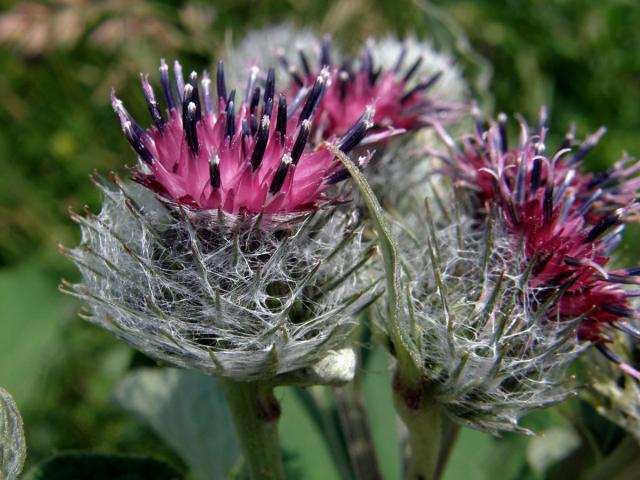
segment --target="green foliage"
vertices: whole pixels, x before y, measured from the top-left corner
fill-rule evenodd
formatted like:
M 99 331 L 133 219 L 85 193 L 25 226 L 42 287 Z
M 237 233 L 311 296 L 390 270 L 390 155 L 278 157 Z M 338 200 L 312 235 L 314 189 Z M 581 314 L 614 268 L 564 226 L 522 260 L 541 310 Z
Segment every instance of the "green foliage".
M 548 104 L 552 131 L 563 132 L 572 122 L 576 123 L 579 135 L 594 131 L 603 124 L 609 129 L 592 161 L 593 167 L 604 168 L 620 157 L 624 149 L 637 156 L 640 151 L 640 141 L 636 133 L 640 125 L 640 116 L 633 100 L 640 95 L 640 86 L 637 80 L 640 64 L 637 52 L 640 45 L 640 36 L 637 26 L 640 21 L 640 10 L 636 2 L 625 0 L 607 1 L 550 0 L 543 2 L 511 0 L 507 2 L 455 0 L 443 5 L 461 25 L 476 49 L 495 67 L 491 90 L 495 97 L 496 110 L 519 112 L 531 118 L 536 116 L 540 104 Z
M 68 452 L 55 455 L 30 471 L 24 480 L 78 480 L 82 479 L 103 480 L 184 480 L 183 476 L 170 466 L 160 461 L 148 458 L 119 455 L 81 452 Z
M 233 427 L 227 406 L 218 380 L 196 372 L 165 368 L 166 369 L 138 369 L 129 374 L 119 382 L 114 392 L 114 396 L 119 405 L 145 422 L 171 447 L 183 458 L 190 470 L 192 479 L 224 478 L 239 462 L 239 446 L 233 431 Z
M 73 313 L 75 303 L 61 295 L 49 276 L 35 263 L 24 263 L 18 267 L 0 270 L 0 303 L 2 307 L 2 333 L 0 337 L 0 383 L 11 391 L 19 404 L 28 401 L 34 393 L 37 386 L 42 379 L 43 368 L 52 361 L 62 344 L 61 331 Z
M 276 390 L 276 395 L 281 403 L 283 413 L 280 422 L 281 445 L 285 453 L 285 466 L 288 471 L 289 478 L 300 478 L 318 480 L 330 478 L 340 478 L 335 465 L 331 458 L 330 446 L 325 442 L 319 429 L 310 419 L 292 388 L 285 387 Z

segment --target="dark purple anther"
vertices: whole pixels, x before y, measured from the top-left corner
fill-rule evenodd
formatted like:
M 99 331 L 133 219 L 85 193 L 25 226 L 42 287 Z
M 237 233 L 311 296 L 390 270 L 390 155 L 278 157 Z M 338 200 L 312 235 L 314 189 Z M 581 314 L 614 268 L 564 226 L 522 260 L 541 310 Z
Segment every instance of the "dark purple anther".
M 345 134 L 337 145 L 340 150 L 347 154 L 361 142 L 366 135 L 367 131 L 371 128 L 374 112 L 371 107 L 368 107 L 359 119 Z
M 216 80 L 217 90 L 218 102 L 226 100 L 227 96 L 226 84 L 225 79 L 224 69 L 224 65 L 223 61 L 219 61 L 217 67 L 217 76 Z
M 225 130 L 225 137 L 228 137 L 231 142 L 235 134 L 235 105 L 233 99 L 227 102 Z M 236 93 L 232 90 L 232 94 Z
M 274 68 L 269 68 L 265 85 L 264 97 L 263 98 L 265 105 L 269 100 L 273 100 L 275 91 L 275 72 Z
M 310 119 L 321 99 L 326 86 L 326 78 L 322 72 L 317 78 L 302 108 L 298 122 L 298 126 L 304 121 Z
M 279 99 L 277 115 L 276 132 L 278 132 L 283 140 L 286 134 L 287 124 L 287 108 L 286 95 L 280 93 Z
M 276 194 L 281 188 L 286 178 L 287 173 L 292 161 L 291 157 L 285 153 L 275 173 L 270 186 L 269 191 L 272 194 Z
M 159 71 L 160 71 L 160 75 L 162 88 L 164 93 L 167 104 L 169 110 L 176 108 L 176 102 L 172 86 L 170 81 L 168 69 L 169 69 L 164 59 L 161 59 Z
M 312 74 L 308 61 L 304 52 L 302 49 L 299 49 L 298 52 L 303 71 L 307 77 L 310 77 Z
M 416 85 L 409 91 L 403 95 L 401 99 L 401 103 L 404 103 L 415 95 L 419 93 L 427 90 L 431 87 L 442 77 L 443 71 L 439 71 L 426 80 Z
M 189 80 L 189 84 L 192 88 L 192 92 L 191 94 L 190 101 L 193 101 L 196 105 L 196 121 L 201 121 L 201 105 L 199 92 L 198 85 L 198 79 L 197 74 L 194 70 L 190 75 Z
M 194 102 L 189 102 L 186 106 L 185 112 L 183 116 L 185 135 L 186 140 L 190 150 L 195 157 L 198 153 L 199 145 L 196 126 L 196 106 Z
M 406 57 L 407 49 L 407 45 L 405 44 L 407 43 L 403 44 L 398 56 L 396 63 L 393 70 L 397 75 L 402 67 L 402 66 Z
M 308 119 L 302 122 L 299 131 L 291 151 L 291 158 L 294 165 L 298 165 L 297 164 L 301 157 L 303 152 L 310 133 L 311 123 Z
M 567 162 L 570 166 L 578 163 L 582 161 L 587 154 L 594 148 L 602 137 L 606 132 L 606 127 L 601 127 L 600 129 L 590 136 L 584 141 L 576 152 L 569 158 Z
M 259 128 L 256 141 L 252 155 L 250 161 L 253 171 L 257 170 L 260 165 L 266 149 L 269 137 L 270 124 L 270 120 L 268 116 L 263 117 L 263 118 Z
M 273 104 L 273 98 L 270 98 L 266 100 L 264 107 L 264 115 L 262 115 L 270 118 L 272 114 Z
M 531 177 L 531 190 L 534 196 L 540 185 L 541 174 L 542 164 L 542 159 L 536 157 L 533 161 Z
M 407 72 L 403 78 L 403 82 L 408 82 L 413 76 L 417 71 L 421 64 L 423 60 L 423 56 L 420 56 L 414 63 Z
M 323 68 L 331 65 L 331 55 L 332 45 L 330 37 L 325 37 L 322 41 L 320 53 L 320 67 Z
M 507 117 L 505 113 L 500 113 L 497 118 L 498 120 L 498 125 L 500 140 L 500 146 L 502 154 L 508 152 L 508 146 L 507 121 Z
M 592 242 L 598 238 L 606 231 L 610 228 L 620 223 L 620 216 L 618 213 L 614 213 L 607 216 L 603 219 L 596 225 L 590 230 L 585 240 L 585 243 L 589 243 Z
M 153 89 L 148 81 L 148 76 L 140 74 L 141 81 L 147 107 L 153 121 L 156 126 L 161 133 L 164 125 L 164 120 L 160 111 L 159 105 L 155 98 L 155 95 Z
M 211 186 L 216 189 L 220 188 L 221 184 L 220 167 L 220 159 L 217 154 L 215 154 L 209 158 L 209 169 Z
M 260 101 L 261 91 L 259 87 L 255 87 L 252 94 L 250 104 L 249 111 L 251 114 L 255 114 Z

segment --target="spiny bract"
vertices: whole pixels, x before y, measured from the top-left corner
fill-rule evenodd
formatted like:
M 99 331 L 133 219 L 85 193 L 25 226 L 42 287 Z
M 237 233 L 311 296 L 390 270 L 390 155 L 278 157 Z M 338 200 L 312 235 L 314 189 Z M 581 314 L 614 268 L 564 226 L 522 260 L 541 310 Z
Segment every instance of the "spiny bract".
M 343 347 L 354 322 L 353 314 L 372 299 L 373 285 L 363 285 L 357 281 L 357 272 L 373 251 L 361 243 L 361 231 L 350 213 L 339 208 L 300 218 L 289 216 L 268 219 L 263 217 L 226 215 L 222 212 L 199 212 L 168 207 L 143 187 L 100 179 L 97 183 L 106 196 L 100 214 L 72 215 L 81 226 L 82 240 L 80 247 L 63 251 L 76 263 L 82 274 L 82 283 L 65 285 L 65 290 L 87 302 L 86 317 L 152 357 L 183 367 L 200 369 L 208 373 L 244 380 L 273 377 L 311 366 L 329 352 Z
M 519 430 L 518 419 L 529 411 L 553 405 L 572 394 L 566 386 L 568 365 L 582 349 L 576 339 L 576 323 L 545 319 L 547 309 L 542 300 L 543 292 L 528 285 L 528 274 L 521 244 L 492 216 L 487 222 L 480 222 L 471 215 L 464 197 L 456 198 L 443 181 L 438 187 L 433 187 L 422 212 L 422 229 L 412 230 L 396 227 L 402 249 L 404 309 L 400 327 L 406 332 L 413 358 L 419 360 L 426 390 L 451 418 L 467 426 L 486 431 Z

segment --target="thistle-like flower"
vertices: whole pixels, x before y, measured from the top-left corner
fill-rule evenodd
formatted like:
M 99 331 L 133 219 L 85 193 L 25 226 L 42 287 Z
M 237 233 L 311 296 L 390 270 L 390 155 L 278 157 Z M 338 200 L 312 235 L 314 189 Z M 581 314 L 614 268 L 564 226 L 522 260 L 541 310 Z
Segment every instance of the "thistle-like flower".
M 321 43 L 317 60 L 313 62 L 301 48 L 298 52 L 299 62 L 281 55 L 281 63 L 291 76 L 291 90 L 295 96 L 307 90 L 320 69 L 328 68 L 331 73 L 331 84 L 322 102 L 318 127 L 322 129 L 324 137 L 344 134 L 358 117 L 358 111 L 373 103 L 377 109 L 373 121 L 375 132 L 383 132 L 387 129 L 415 130 L 429 125 L 434 122 L 445 122 L 451 119 L 462 106 L 440 98 L 431 93 L 442 79 L 444 71 L 440 62 L 422 66 L 426 56 L 416 48 L 412 48 L 412 58 L 408 58 L 409 45 L 396 42 L 395 62 L 392 66 L 376 63 L 374 53 L 379 48 L 374 41 L 367 42 L 357 62 L 348 58 L 341 60 L 333 59 L 331 40 L 325 38 Z M 388 40 L 383 43 L 384 58 L 389 58 L 392 42 Z M 433 51 L 425 46 L 427 57 Z
M 604 133 L 604 128 L 590 136 L 575 149 L 570 148 L 574 142 L 571 131 L 553 155 L 545 155 L 546 114 L 543 108 L 537 127 L 532 132 L 522 120 L 519 144 L 510 149 L 507 142 L 506 117 L 502 114 L 486 133 L 478 126 L 474 135 L 465 139 L 460 149 L 448 137 L 443 136 L 453 152 L 449 163 L 451 172 L 460 185 L 473 191 L 479 210 L 485 212 L 495 207 L 500 209 L 505 227 L 509 234 L 523 242 L 526 260 L 531 272 L 528 282 L 532 287 L 552 292 L 560 287 L 565 293 L 554 303 L 552 314 L 562 319 L 581 319 L 578 334 L 580 339 L 596 343 L 601 350 L 609 339 L 607 329 L 612 326 L 628 331 L 635 330 L 629 323 L 638 317 L 629 300 L 639 294 L 624 285 L 640 283 L 637 277 L 640 271 L 636 268 L 607 271 L 608 257 L 620 240 L 624 223 L 638 221 L 638 179 L 634 177 L 640 165 L 626 158 L 605 172 L 593 175 L 584 173 L 579 166 Z
M 408 348 L 423 383 L 418 390 L 402 383 L 403 372 L 398 370 L 394 389 L 410 410 L 421 408 L 425 401 L 462 425 L 486 431 L 524 431 L 518 424 L 519 418 L 530 411 L 555 404 L 572 394 L 566 386 L 568 365 L 583 348 L 575 339 L 576 324 L 544 319 L 550 310 L 542 301 L 543 292 L 529 285 L 525 253 L 518 240 L 507 231 L 496 210 L 486 219 L 475 218 L 464 192 L 455 193 L 447 186 L 446 179 L 440 179 L 428 191 L 420 229 L 415 229 L 416 221 L 411 221 L 411 228 L 397 228 L 402 248 L 405 292 L 404 313 L 400 318 L 401 329 L 409 340 L 402 348 Z
M 551 156 L 545 155 L 546 116 L 543 110 L 537 127 L 532 131 L 522 120 L 520 143 L 510 148 L 507 142 L 506 119 L 503 115 L 486 130 L 476 121 L 476 132 L 457 143 L 438 125 L 434 126 L 449 152 L 436 155 L 442 163 L 439 169 L 455 181 L 457 201 L 431 187 L 424 227 L 403 240 L 408 293 L 404 328 L 411 340 L 407 344 L 427 383 L 425 391 L 457 421 L 478 428 L 492 430 L 517 430 L 519 417 L 533 409 L 549 406 L 572 394 L 567 384 L 567 366 L 592 343 L 626 373 L 640 379 L 640 375 L 630 364 L 620 361 L 607 346 L 618 329 L 638 336 L 631 322 L 638 318 L 630 300 L 639 294 L 626 286 L 637 283 L 638 269 L 607 270 L 609 255 L 619 239 L 624 222 L 637 220 L 635 166 L 627 159 L 602 175 L 589 176 L 580 171 L 579 164 L 604 132 L 600 130 L 572 150 L 572 136 Z M 406 390 L 400 381 L 396 387 L 409 404 L 416 392 Z
M 319 72 L 326 68 L 330 75 L 329 85 L 319 108 L 317 128 L 322 138 L 329 138 L 333 135 L 343 135 L 359 117 L 366 106 L 374 104 L 376 109 L 369 142 L 377 142 L 390 136 L 389 129 L 395 129 L 395 133 L 405 130 L 415 130 L 435 122 L 448 122 L 458 116 L 466 101 L 467 89 L 459 70 L 449 56 L 435 51 L 430 44 L 410 38 L 403 43 L 391 38 L 386 38 L 378 42 L 372 40 L 368 42 L 357 60 L 342 54 L 336 49 L 329 38 L 315 40 L 309 31 L 297 31 L 285 25 L 254 32 L 238 45 L 235 50 L 244 54 L 232 57 L 247 59 L 250 64 L 236 65 L 232 69 L 249 69 L 262 59 L 262 54 L 257 58 L 258 45 L 269 45 L 278 52 L 279 62 L 291 78 L 289 93 L 291 101 L 305 95 L 312 86 Z
M 143 163 L 143 168 L 138 169 L 136 180 L 169 200 L 200 209 L 220 209 L 228 213 L 266 214 L 296 212 L 316 208 L 325 198 L 321 193 L 346 177 L 339 162 L 326 150 L 305 151 L 315 113 L 328 85 L 328 71 L 322 71 L 315 80 L 314 87 L 302 101 L 288 109 L 285 95 L 275 98 L 275 72 L 270 68 L 263 91 L 256 83 L 258 71 L 252 71 L 243 100 L 236 100 L 236 91 L 227 92 L 223 63 L 218 64 L 216 100 L 210 89 L 210 80 L 205 71 L 201 84 L 203 94 L 200 98 L 197 74 L 193 71 L 186 84 L 183 79 L 181 66 L 176 62 L 174 70 L 179 97 L 172 89 L 167 66 L 164 62 L 160 66 L 162 85 L 169 110 L 167 120 L 163 118 L 152 88 L 145 76 L 141 79 L 148 107 L 155 125 L 145 132 L 128 113 L 119 99 L 112 97 L 113 106 L 120 119 L 125 135 Z M 338 142 L 338 147 L 346 153 L 359 144 L 372 124 L 373 107 L 365 107 L 356 121 Z M 369 159 L 365 156 L 358 161 L 362 167 Z M 220 114 L 215 114 L 214 104 Z
M 82 228 L 82 243 L 77 249 L 62 249 L 80 267 L 82 284 L 65 284 L 65 289 L 88 303 L 87 319 L 108 329 L 137 348 L 160 360 L 237 380 L 268 379 L 308 369 L 332 351 L 345 347 L 354 312 L 373 298 L 374 285 L 359 284 L 355 278 L 374 250 L 362 244 L 358 218 L 334 185 L 347 177 L 339 162 L 325 149 L 310 150 L 307 142 L 317 108 L 326 87 L 326 72 L 321 72 L 316 81 L 317 87 L 298 105 L 288 107 L 285 95 L 276 97 L 274 71 L 270 69 L 263 89 L 254 70 L 243 98 L 237 101 L 236 91 L 227 92 L 223 66 L 219 65 L 215 98 L 206 72 L 199 83 L 195 72 L 184 82 L 179 63 L 174 68 L 175 82 L 170 81 L 167 65 L 162 61 L 159 74 L 168 110 L 164 116 L 146 76 L 141 81 L 154 126 L 144 131 L 114 95 L 113 104 L 125 135 L 140 160 L 133 176 L 138 185 L 96 178 L 96 183 L 105 195 L 100 214 L 72 215 Z M 375 111 L 369 107 L 343 137 L 333 139 L 342 152 L 350 152 L 366 134 Z M 367 154 L 358 160 L 361 167 L 369 160 Z

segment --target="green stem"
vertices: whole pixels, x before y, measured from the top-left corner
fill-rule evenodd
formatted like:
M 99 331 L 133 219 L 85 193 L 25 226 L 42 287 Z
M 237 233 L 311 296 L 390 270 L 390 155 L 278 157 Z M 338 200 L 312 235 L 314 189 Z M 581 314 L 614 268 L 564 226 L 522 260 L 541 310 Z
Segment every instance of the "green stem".
M 441 456 L 443 433 L 442 415 L 439 408 L 425 391 L 408 391 L 398 386 L 397 379 L 394 388 L 394 401 L 397 412 L 408 429 L 410 454 L 405 476 L 406 480 L 437 480 L 443 468 L 439 467 Z
M 222 383 L 227 401 L 229 405 L 235 427 L 249 472 L 252 480 L 277 480 L 285 478 L 278 438 L 277 423 L 280 413 L 279 404 L 273 393 L 273 387 L 259 382 L 240 382 L 225 378 Z

